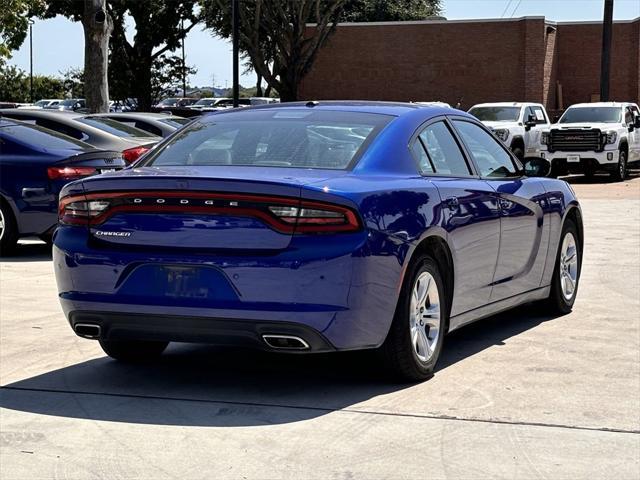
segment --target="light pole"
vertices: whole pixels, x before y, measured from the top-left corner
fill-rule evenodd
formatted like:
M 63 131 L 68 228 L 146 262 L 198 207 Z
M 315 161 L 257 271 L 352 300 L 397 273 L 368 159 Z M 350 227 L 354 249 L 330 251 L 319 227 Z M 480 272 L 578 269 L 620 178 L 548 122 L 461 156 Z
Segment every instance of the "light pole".
M 239 107 L 239 0 L 232 0 L 232 32 L 233 54 L 233 107 Z
M 30 55 L 30 102 L 32 103 L 34 102 L 33 85 L 33 42 L 32 27 L 34 23 L 35 23 L 33 19 L 28 19 L 29 29 L 29 33 Z
M 182 73 L 183 93 L 183 97 L 186 97 L 186 68 L 185 45 L 184 22 L 183 18 L 181 21 L 182 43 Z
M 612 23 L 614 0 L 604 0 L 604 7 L 603 29 L 602 38 L 601 66 L 600 87 L 600 101 L 604 102 L 609 101 L 610 79 L 611 49 Z

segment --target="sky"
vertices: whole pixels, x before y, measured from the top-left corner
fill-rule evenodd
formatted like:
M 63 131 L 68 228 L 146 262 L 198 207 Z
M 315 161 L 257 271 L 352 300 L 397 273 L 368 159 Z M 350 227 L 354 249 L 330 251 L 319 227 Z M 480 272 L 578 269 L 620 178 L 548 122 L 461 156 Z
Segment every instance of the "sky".
M 443 16 L 450 20 L 484 18 L 503 18 L 529 16 L 543 16 L 552 21 L 602 21 L 604 0 L 443 0 L 444 11 Z M 83 66 L 83 33 L 81 24 L 72 22 L 63 17 L 47 20 L 36 20 L 33 29 L 34 74 L 57 75 L 62 71 Z M 195 27 L 186 38 L 185 45 L 187 64 L 195 66 L 198 70 L 196 74 L 189 77 L 189 83 L 194 86 L 210 86 L 215 81 L 215 87 L 230 87 L 232 74 L 231 46 L 229 42 L 213 36 L 210 31 Z M 614 0 L 614 20 L 627 20 L 640 17 L 640 0 Z M 21 48 L 13 54 L 13 58 L 9 62 L 26 71 L 29 71 L 29 43 L 27 39 Z M 241 83 L 245 86 L 254 86 L 255 76 L 250 74 L 241 76 Z M 132 25 L 128 30 L 128 37 L 134 33 Z

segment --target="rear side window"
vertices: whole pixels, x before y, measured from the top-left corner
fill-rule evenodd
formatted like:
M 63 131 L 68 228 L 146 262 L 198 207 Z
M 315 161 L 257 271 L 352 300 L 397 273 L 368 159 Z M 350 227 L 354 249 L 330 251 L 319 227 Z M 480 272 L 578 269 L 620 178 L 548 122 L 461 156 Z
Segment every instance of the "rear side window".
M 440 121 L 426 127 L 419 135 L 414 145 L 414 152 L 417 156 L 421 173 L 426 174 L 433 173 L 445 175 L 460 176 L 469 176 L 471 173 L 467 163 L 456 141 L 448 127 L 444 122 Z
M 215 115 L 205 120 L 193 122 L 155 152 L 149 156 L 145 165 L 164 166 L 201 165 L 273 166 L 284 167 L 330 169 L 346 169 L 351 167 L 368 144 L 393 117 L 385 115 L 351 112 L 300 110 L 292 109 Z
M 511 157 L 496 138 L 477 125 L 471 122 L 454 120 L 454 124 L 472 156 L 477 166 L 482 177 L 493 178 L 499 178 L 519 176 L 520 175 Z
M 84 117 L 82 118 L 78 118 L 78 121 L 120 137 L 148 137 L 152 134 L 109 118 L 101 117 Z

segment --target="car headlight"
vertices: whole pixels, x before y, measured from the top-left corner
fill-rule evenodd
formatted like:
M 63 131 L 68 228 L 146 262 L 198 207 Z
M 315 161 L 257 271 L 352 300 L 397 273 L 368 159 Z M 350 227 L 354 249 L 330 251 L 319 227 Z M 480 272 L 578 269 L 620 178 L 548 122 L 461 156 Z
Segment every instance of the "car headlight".
M 550 144 L 549 143 L 550 133 L 548 132 L 542 132 L 541 135 L 540 140 L 541 144 L 546 145 Z
M 617 133 L 614 131 L 610 131 L 606 133 L 606 144 L 613 144 L 616 142 L 617 138 Z
M 494 133 L 500 140 L 504 142 L 508 139 L 509 135 L 509 130 L 507 129 L 496 129 L 495 128 Z

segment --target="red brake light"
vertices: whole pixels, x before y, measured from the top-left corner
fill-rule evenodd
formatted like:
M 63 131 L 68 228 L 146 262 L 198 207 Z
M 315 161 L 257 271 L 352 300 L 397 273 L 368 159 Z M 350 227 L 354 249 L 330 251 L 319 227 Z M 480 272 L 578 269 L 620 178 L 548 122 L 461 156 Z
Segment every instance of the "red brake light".
M 136 147 L 124 150 L 122 153 L 122 156 L 125 161 L 130 164 L 137 160 L 138 158 L 149 150 L 149 148 L 140 146 L 142 147 Z
M 47 170 L 48 178 L 52 180 L 66 180 L 79 178 L 96 174 L 97 172 L 96 168 L 92 167 L 49 167 Z

